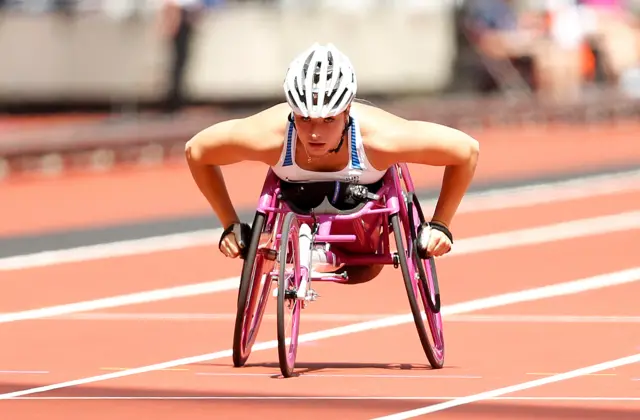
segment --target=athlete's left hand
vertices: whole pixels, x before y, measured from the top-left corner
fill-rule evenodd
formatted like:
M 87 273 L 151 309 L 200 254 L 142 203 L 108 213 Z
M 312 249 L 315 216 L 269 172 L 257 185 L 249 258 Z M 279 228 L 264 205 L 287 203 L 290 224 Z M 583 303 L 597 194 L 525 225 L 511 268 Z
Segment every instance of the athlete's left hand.
M 437 257 L 441 256 L 447 253 L 451 250 L 452 244 L 448 237 L 441 231 L 434 229 L 429 229 L 430 231 L 429 237 L 427 245 L 427 251 L 428 255 L 432 256 Z
M 421 258 L 438 257 L 450 252 L 452 245 L 452 239 L 444 232 L 449 232 L 445 225 L 439 224 L 423 224 L 418 231 L 418 253 Z

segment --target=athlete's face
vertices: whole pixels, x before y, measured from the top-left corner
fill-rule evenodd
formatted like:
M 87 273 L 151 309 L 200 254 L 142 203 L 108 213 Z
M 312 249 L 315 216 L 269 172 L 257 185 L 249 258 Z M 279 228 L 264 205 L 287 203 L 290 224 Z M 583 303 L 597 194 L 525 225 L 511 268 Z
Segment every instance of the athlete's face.
M 297 115 L 294 116 L 296 129 L 300 140 L 303 144 L 307 152 L 310 157 L 318 157 L 326 154 L 331 150 L 337 147 L 339 143 L 347 122 L 348 114 L 348 109 L 346 111 L 334 117 L 322 118 L 308 118 Z

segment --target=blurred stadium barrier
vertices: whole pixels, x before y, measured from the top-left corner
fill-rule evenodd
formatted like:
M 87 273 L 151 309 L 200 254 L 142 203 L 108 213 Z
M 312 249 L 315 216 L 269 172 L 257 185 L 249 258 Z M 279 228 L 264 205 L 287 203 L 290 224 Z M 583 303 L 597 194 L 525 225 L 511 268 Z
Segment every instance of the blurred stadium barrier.
M 289 7 L 288 3 L 236 2 L 206 10 L 198 24 L 186 84 L 190 98 L 197 101 L 272 100 L 281 96 L 281 86 L 286 68 L 291 59 L 314 41 L 334 43 L 350 56 L 357 70 L 361 94 L 382 94 L 408 92 L 429 93 L 443 89 L 450 81 L 455 54 L 453 10 L 446 2 L 433 2 L 440 7 L 416 8 L 382 5 L 357 9 L 337 7 Z M 4 102 L 29 101 L 131 102 L 159 100 L 164 91 L 168 50 L 158 34 L 156 17 L 157 7 L 147 6 L 135 12 L 122 7 L 136 3 L 130 0 L 117 9 L 116 5 L 97 12 L 87 6 L 72 15 L 48 13 L 27 13 L 10 9 L 4 16 L 0 25 L 0 57 L 4 57 L 0 70 L 0 100 Z
M 454 62 L 461 55 L 456 40 L 456 19 L 453 6 L 459 0 L 348 0 L 349 7 L 336 0 L 223 1 L 207 0 L 210 6 L 198 28 L 194 57 L 187 80 L 189 98 L 205 102 L 276 102 L 282 100 L 281 84 L 290 58 L 313 41 L 332 41 L 351 56 L 360 78 L 360 96 L 407 118 L 424 119 L 476 132 L 497 126 L 553 125 L 559 122 L 587 125 L 623 126 L 640 139 L 640 99 L 615 88 L 588 89 L 578 102 L 554 103 L 532 96 L 479 96 L 466 93 L 456 97 L 441 95 L 455 75 Z M 101 102 L 132 105 L 160 99 L 165 90 L 166 52 L 155 28 L 158 0 L 75 0 L 80 10 L 73 13 L 52 13 L 52 0 L 6 0 L 0 24 L 0 102 L 42 101 Z M 0 180 L 26 172 L 60 174 L 70 167 L 101 171 L 122 163 L 149 165 L 183 158 L 184 143 L 202 128 L 225 119 L 240 117 L 257 110 L 254 105 L 238 109 L 220 107 L 168 117 L 145 113 L 61 123 L 4 128 L 0 120 Z M 473 71 L 462 78 L 475 77 Z M 411 93 L 412 99 L 400 94 Z

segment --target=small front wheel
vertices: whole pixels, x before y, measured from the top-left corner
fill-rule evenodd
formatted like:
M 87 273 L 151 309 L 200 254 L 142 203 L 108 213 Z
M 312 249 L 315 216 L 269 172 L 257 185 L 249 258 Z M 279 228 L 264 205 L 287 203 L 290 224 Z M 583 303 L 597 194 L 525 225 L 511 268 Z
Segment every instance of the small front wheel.
M 289 212 L 285 217 L 282 225 L 279 254 L 279 267 L 277 309 L 277 328 L 278 350 L 280 368 L 284 378 L 293 376 L 297 351 L 300 315 L 303 301 L 297 298 L 297 293 L 301 283 L 301 274 L 299 241 L 300 225 L 295 213 Z M 286 314 L 290 315 L 290 320 L 286 323 Z M 287 333 L 290 333 L 291 337 L 287 339 Z

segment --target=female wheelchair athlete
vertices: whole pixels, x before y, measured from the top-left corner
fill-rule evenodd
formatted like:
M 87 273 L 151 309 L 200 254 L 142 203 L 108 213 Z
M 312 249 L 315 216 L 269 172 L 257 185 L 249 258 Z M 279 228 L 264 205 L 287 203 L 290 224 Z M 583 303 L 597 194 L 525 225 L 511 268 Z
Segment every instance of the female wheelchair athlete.
M 266 177 L 251 229 L 251 238 L 244 258 L 239 289 L 233 343 L 233 362 L 235 367 L 242 367 L 247 361 L 258 333 L 273 283 L 277 284 L 277 336 L 280 370 L 285 378 L 294 375 L 301 311 L 318 297 L 310 286 L 315 281 L 346 282 L 349 274 L 322 273 L 311 269 L 311 257 L 314 247 L 322 246 L 335 265 L 393 264 L 395 268 L 400 267 L 410 306 L 421 344 L 432 367 L 438 369 L 444 366 L 444 349 L 443 326 L 440 313 L 440 297 L 434 258 L 420 259 L 416 249 L 416 239 L 418 228 L 425 220 L 407 165 L 400 164 L 389 168 L 376 192 L 368 191 L 365 186 L 355 186 L 347 194 L 356 207 L 342 210 L 325 200 L 310 209 L 301 209 L 283 194 L 283 183 L 270 169 Z M 285 310 L 291 311 L 292 320 L 290 328 L 285 327 Z M 391 230 L 395 241 L 395 252 L 392 252 L 390 242 Z M 424 323 L 420 303 L 423 308 L 428 326 Z

